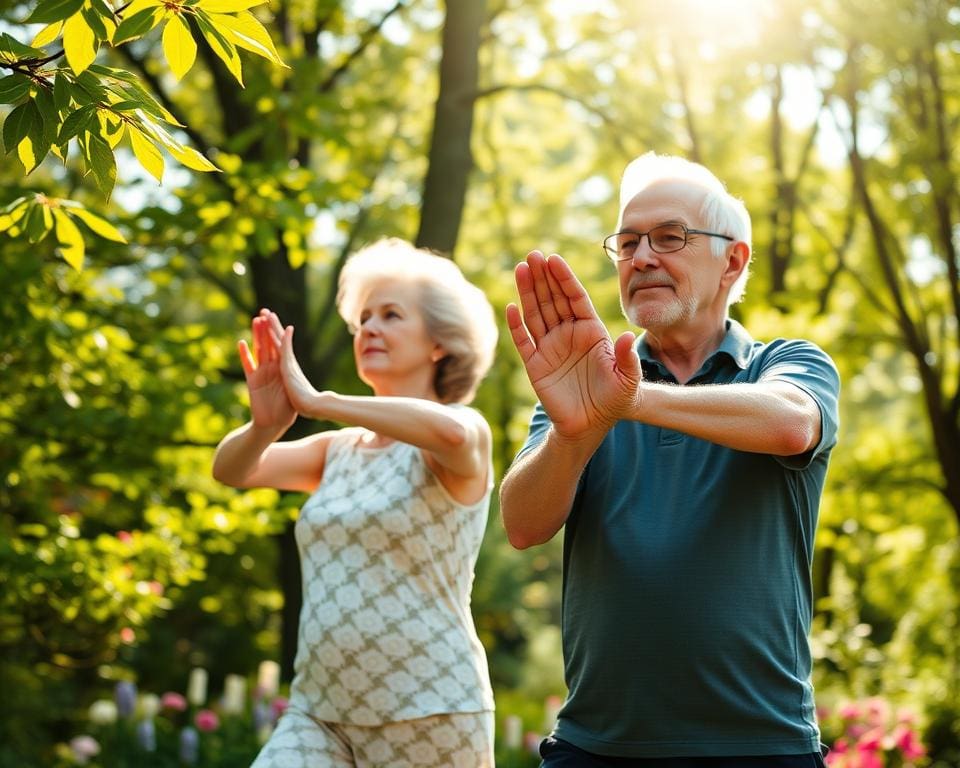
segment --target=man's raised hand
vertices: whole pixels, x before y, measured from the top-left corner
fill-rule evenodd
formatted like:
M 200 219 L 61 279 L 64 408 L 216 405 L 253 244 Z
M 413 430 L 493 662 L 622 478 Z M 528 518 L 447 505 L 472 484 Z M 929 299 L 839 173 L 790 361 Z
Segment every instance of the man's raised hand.
M 627 332 L 614 342 L 596 312 L 584 288 L 565 261 L 556 253 L 546 258 L 540 251 L 533 251 L 516 267 L 515 276 L 521 306 L 509 304 L 506 311 L 507 324 L 530 381 L 557 432 L 566 438 L 577 439 L 595 430 L 607 431 L 618 419 L 626 416 L 637 401 L 641 377 L 639 361 L 633 348 L 634 334 Z

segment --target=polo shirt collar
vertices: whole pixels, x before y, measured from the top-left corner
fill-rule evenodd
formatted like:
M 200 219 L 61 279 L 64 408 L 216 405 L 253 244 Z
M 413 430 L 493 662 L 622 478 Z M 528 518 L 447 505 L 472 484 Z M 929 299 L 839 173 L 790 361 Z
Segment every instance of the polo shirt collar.
M 755 344 L 754 340 L 743 326 L 735 320 L 728 318 L 726 322 L 726 333 L 720 345 L 714 352 L 710 354 L 701 367 L 700 372 L 708 371 L 715 363 L 715 359 L 720 355 L 724 355 L 734 362 L 741 370 L 746 369 L 753 355 Z M 646 340 L 646 331 L 637 338 L 636 350 L 642 364 L 646 366 L 654 366 L 666 374 L 666 370 L 662 365 L 653 355 Z

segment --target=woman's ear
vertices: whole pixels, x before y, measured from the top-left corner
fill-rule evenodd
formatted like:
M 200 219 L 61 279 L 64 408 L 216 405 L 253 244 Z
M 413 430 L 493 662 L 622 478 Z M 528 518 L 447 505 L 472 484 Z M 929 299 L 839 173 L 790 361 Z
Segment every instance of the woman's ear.
M 440 345 L 436 345 L 433 350 L 431 354 L 431 361 L 435 363 L 440 361 L 446 354 Z

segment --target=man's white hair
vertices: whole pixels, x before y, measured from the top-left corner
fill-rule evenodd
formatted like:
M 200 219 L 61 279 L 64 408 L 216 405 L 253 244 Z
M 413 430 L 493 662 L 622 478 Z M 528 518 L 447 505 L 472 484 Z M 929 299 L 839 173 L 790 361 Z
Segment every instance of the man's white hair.
M 679 181 L 699 188 L 704 192 L 699 211 L 700 220 L 697 227 L 733 237 L 737 241 L 745 242 L 752 254 L 752 228 L 750 216 L 743 202 L 729 193 L 723 183 L 706 167 L 681 157 L 648 152 L 639 156 L 627 165 L 621 177 L 617 231 L 621 230 L 624 210 L 634 197 L 656 183 L 664 181 Z M 728 306 L 742 300 L 750 270 L 745 268 L 736 282 L 731 288 L 728 298 Z M 730 243 L 722 238 L 712 238 L 711 251 L 717 258 L 722 257 Z

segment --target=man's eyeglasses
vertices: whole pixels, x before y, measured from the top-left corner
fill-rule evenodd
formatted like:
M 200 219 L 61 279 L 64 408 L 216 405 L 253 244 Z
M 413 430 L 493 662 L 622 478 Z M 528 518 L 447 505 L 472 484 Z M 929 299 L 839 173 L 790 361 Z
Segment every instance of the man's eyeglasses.
M 659 225 L 644 233 L 629 231 L 621 231 L 606 237 L 603 242 L 603 248 L 611 259 L 615 261 L 624 261 L 631 260 L 634 256 L 642 238 L 647 237 L 651 250 L 657 253 L 664 254 L 679 251 L 687 245 L 689 234 L 699 234 L 714 237 L 719 237 L 733 242 L 735 238 L 726 235 L 695 229 L 691 229 L 680 223 L 667 223 Z

